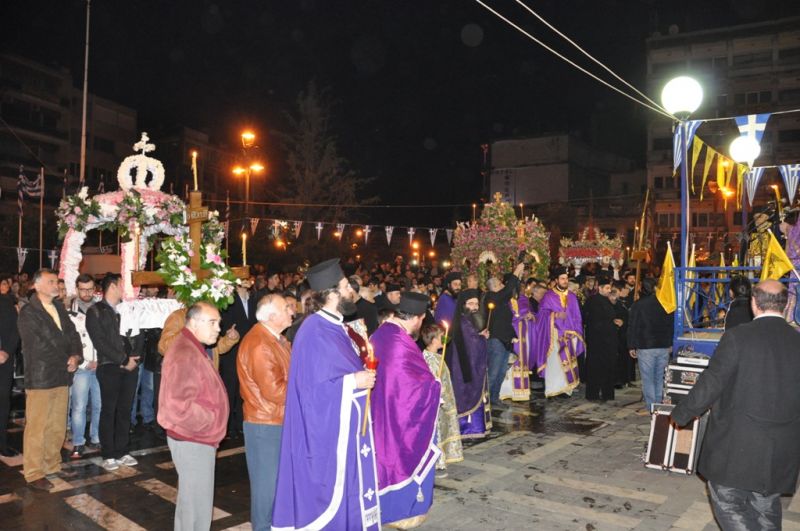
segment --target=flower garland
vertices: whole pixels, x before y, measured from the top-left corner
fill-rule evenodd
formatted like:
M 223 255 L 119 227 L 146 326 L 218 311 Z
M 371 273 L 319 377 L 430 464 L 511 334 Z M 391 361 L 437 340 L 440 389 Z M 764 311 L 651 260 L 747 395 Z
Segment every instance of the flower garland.
M 622 265 L 624 245 L 620 237 L 610 238 L 596 227 L 587 227 L 581 233 L 578 239 L 562 238 L 560 242 L 561 246 L 559 250 L 559 263 L 563 265 L 571 264 L 578 269 L 588 262 L 599 262 L 603 264 L 609 264 L 615 269 Z
M 525 254 L 524 260 L 529 275 L 540 278 L 548 278 L 550 258 L 549 247 L 549 234 L 539 220 L 533 216 L 527 217 L 523 220 L 518 219 L 511 205 L 498 199 L 486 205 L 479 220 L 474 223 L 459 223 L 454 234 L 452 257 L 454 264 L 465 272 L 478 274 L 480 286 L 485 286 L 486 280 L 492 275 L 500 275 L 514 269 L 521 251 Z
M 59 238 L 63 240 L 70 228 L 80 232 L 84 232 L 88 225 L 95 224 L 98 220 L 101 214 L 101 210 L 100 205 L 97 200 L 88 198 L 88 187 L 82 187 L 78 194 L 68 196 L 62 199 L 56 211 L 58 219 L 58 226 Z
M 202 279 L 191 269 L 190 264 L 193 255 L 191 238 L 183 234 L 178 234 L 163 241 L 156 259 L 160 266 L 158 272 L 173 289 L 178 300 L 187 306 L 199 301 L 207 302 L 222 310 L 233 303 L 234 289 L 240 282 L 225 263 L 226 253 L 220 246 L 224 233 L 223 228 L 215 212 L 212 212 L 209 221 L 203 225 L 203 241 L 201 247 L 201 269 L 210 273 Z

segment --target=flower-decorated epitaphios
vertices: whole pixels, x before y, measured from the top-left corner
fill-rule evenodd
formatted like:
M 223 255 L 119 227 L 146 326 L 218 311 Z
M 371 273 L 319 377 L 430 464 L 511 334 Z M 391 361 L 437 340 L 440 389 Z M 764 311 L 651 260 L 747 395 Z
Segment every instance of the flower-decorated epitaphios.
M 513 208 L 510 204 L 502 201 L 500 195 L 496 194 L 495 201 L 486 205 L 479 220 L 474 223 L 459 223 L 455 231 L 453 248 L 451 255 L 455 267 L 469 273 L 478 273 L 480 286 L 485 286 L 485 282 L 491 274 L 501 275 L 514 269 L 520 255 L 524 252 L 524 260 L 529 275 L 541 278 L 547 278 L 550 263 L 549 248 L 549 234 L 539 220 L 534 216 L 527 217 L 523 220 L 517 218 Z
M 610 265 L 613 269 L 617 269 L 622 265 L 624 244 L 619 236 L 611 238 L 600 231 L 597 227 L 589 226 L 582 231 L 577 240 L 566 238 L 561 238 L 559 253 L 559 264 L 573 266 L 577 273 L 585 264 L 595 262 L 605 265 Z

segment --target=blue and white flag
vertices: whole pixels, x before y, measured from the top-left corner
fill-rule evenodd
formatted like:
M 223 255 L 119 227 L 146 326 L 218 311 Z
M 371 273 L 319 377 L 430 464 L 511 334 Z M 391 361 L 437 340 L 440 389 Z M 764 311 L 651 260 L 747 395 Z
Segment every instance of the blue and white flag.
M 764 167 L 752 167 L 745 175 L 745 185 L 750 206 L 753 202 L 758 184 L 762 176 L 765 169 Z
M 42 195 L 42 187 L 44 176 L 44 170 L 42 169 L 36 179 L 32 181 L 27 178 L 24 174 L 24 170 L 23 166 L 20 166 L 18 180 L 18 216 L 23 217 L 23 210 L 24 196 L 26 195 L 32 198 L 40 198 Z
M 673 140 L 673 160 L 674 164 L 673 169 L 676 170 L 680 166 L 683 156 L 683 151 L 681 143 L 682 135 L 684 129 L 688 132 L 686 146 L 687 151 L 691 145 L 694 136 L 697 130 L 702 123 L 700 120 L 691 120 L 686 122 L 683 124 L 678 124 L 675 128 Z
M 759 145 L 763 136 L 767 123 L 771 114 L 769 113 L 765 113 L 761 114 L 754 114 L 735 117 L 735 120 L 741 136 L 746 136 L 754 138 Z
M 782 176 L 786 189 L 790 207 L 794 201 L 794 199 L 798 185 L 798 181 L 800 177 L 800 164 L 791 164 L 787 165 L 780 165 L 779 170 Z

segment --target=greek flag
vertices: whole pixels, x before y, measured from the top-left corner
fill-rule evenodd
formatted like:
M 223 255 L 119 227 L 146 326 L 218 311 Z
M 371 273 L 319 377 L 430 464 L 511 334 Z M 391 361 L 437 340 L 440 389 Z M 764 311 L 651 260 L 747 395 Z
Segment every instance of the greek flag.
M 800 164 L 790 164 L 786 165 L 780 165 L 779 170 L 783 179 L 787 192 L 790 207 L 794 201 L 794 199 L 798 185 L 798 181 L 800 178 Z
M 694 136 L 697 130 L 702 123 L 700 120 L 690 120 L 676 126 L 675 129 L 673 139 L 673 159 L 674 165 L 673 169 L 677 170 L 681 163 L 683 158 L 683 151 L 681 143 L 683 131 L 686 130 L 688 134 L 686 144 L 687 151 L 691 145 Z
M 751 206 L 756 193 L 757 187 L 765 169 L 764 167 L 752 167 L 745 175 L 745 183 L 748 199 Z
M 762 114 L 756 114 L 734 117 L 741 136 L 748 136 L 754 138 L 759 145 L 771 113 L 764 113 Z
M 41 170 L 38 177 L 32 181 L 27 178 L 24 174 L 24 169 L 21 165 L 19 169 L 18 186 L 18 214 L 21 218 L 23 215 L 23 204 L 25 195 L 32 198 L 38 198 L 42 196 L 42 185 L 44 174 L 44 169 Z

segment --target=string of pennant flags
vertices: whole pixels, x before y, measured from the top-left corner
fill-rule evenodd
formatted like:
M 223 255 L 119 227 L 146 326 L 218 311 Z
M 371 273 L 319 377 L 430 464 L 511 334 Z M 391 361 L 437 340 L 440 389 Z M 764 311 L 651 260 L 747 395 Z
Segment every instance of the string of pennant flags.
M 243 229 L 249 226 L 250 235 L 254 237 L 257 232 L 259 225 L 268 227 L 267 232 L 268 237 L 279 239 L 285 234 L 289 234 L 298 239 L 304 226 L 312 226 L 318 241 L 327 227 L 334 229 L 333 236 L 341 240 L 347 227 L 361 230 L 364 240 L 364 245 L 368 244 L 370 235 L 373 231 L 383 229 L 386 239 L 387 245 L 391 245 L 392 239 L 396 231 L 404 229 L 409 239 L 409 244 L 413 243 L 415 234 L 427 230 L 431 245 L 435 245 L 438 234 L 444 234 L 448 244 L 451 245 L 454 229 L 450 228 L 412 227 L 401 227 L 389 225 L 355 224 L 315 221 L 306 222 L 298 220 L 285 220 L 270 218 L 243 218 Z M 226 238 L 228 237 L 233 223 L 240 220 L 226 219 L 223 223 Z M 230 213 L 226 208 L 226 218 Z
M 704 159 L 699 196 L 702 201 L 707 181 L 712 168 L 715 168 L 714 176 L 718 188 L 729 193 L 735 192 L 737 208 L 742 207 L 742 198 L 746 192 L 748 202 L 752 206 L 758 185 L 766 169 L 776 167 L 781 175 L 790 205 L 794 202 L 800 178 L 800 164 L 787 164 L 775 166 L 752 166 L 752 161 L 746 164 L 736 162 L 710 146 L 695 134 L 705 120 L 690 120 L 685 123 L 684 127 L 676 127 L 673 138 L 673 167 L 676 172 L 683 161 L 682 134 L 687 134 L 686 147 L 691 146 L 691 159 L 689 165 L 689 179 L 692 194 L 696 194 L 694 172 L 697 164 L 704 151 Z M 753 138 L 759 146 L 771 113 L 763 113 L 733 117 L 742 136 Z M 724 194 L 724 202 L 727 207 L 727 194 Z M 730 186 L 735 176 L 735 187 Z

